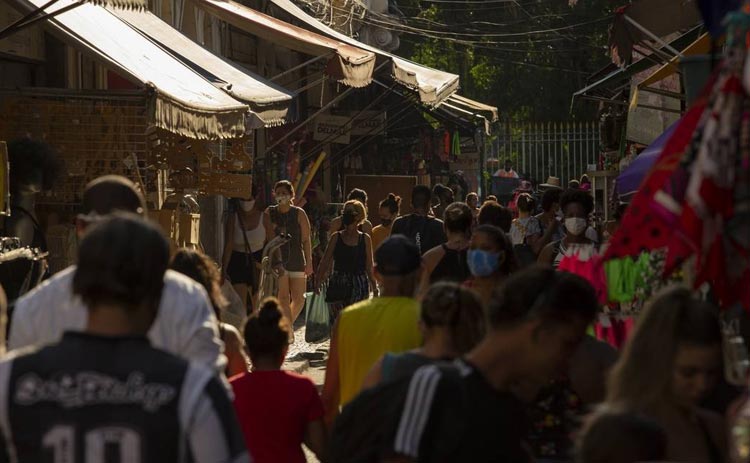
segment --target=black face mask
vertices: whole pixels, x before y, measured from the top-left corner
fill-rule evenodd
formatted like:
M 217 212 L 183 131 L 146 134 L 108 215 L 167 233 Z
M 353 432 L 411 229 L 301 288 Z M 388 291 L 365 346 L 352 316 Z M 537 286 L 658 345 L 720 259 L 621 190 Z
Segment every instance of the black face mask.
M 344 212 L 344 213 L 342 217 L 342 222 L 344 226 L 348 226 L 354 223 L 355 221 L 356 216 L 354 213 L 348 212 Z
M 382 219 L 381 217 L 381 224 L 385 227 L 386 227 L 390 226 L 393 221 L 393 219 Z

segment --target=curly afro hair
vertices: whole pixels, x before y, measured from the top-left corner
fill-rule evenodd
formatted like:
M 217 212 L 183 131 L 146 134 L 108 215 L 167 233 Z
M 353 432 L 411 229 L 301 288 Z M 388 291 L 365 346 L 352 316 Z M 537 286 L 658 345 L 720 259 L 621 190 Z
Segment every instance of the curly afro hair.
M 20 187 L 34 181 L 36 171 L 41 173 L 42 190 L 48 191 L 52 188 L 60 173 L 62 166 L 56 150 L 47 143 L 29 138 L 21 138 L 9 141 L 8 148 L 10 171 L 10 184 L 11 192 L 18 192 Z
M 560 206 L 562 211 L 564 212 L 567 206 L 572 203 L 578 203 L 583 207 L 587 215 L 592 213 L 594 209 L 594 201 L 592 196 L 586 191 L 578 189 L 569 189 L 564 191 L 560 198 Z

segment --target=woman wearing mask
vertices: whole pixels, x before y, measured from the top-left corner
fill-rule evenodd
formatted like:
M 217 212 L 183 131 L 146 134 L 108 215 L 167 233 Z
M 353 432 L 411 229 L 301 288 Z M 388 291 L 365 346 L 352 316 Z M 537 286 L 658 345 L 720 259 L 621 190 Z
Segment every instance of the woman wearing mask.
M 282 311 L 292 327 L 304 304 L 304 295 L 306 288 L 306 277 L 312 275 L 312 253 L 310 223 L 304 210 L 293 205 L 294 189 L 291 182 L 284 180 L 276 183 L 274 187 L 274 194 L 277 205 L 268 207 L 264 214 L 264 224 L 266 231 L 266 242 L 278 235 L 288 235 L 290 240 L 280 248 L 282 261 L 285 272 L 279 279 L 279 287 L 278 298 L 281 304 Z M 289 340 L 293 341 L 293 333 Z
M 518 267 L 510 242 L 505 233 L 500 228 L 490 225 L 480 225 L 475 228 L 471 238 L 469 250 L 467 254 L 467 262 L 472 278 L 465 284 L 478 294 L 485 308 L 491 299 L 493 291 Z
M 421 303 L 419 327 L 423 340 L 422 347 L 400 354 L 386 353 L 373 367 L 363 383 L 365 388 L 372 387 L 384 381 L 394 381 L 409 375 L 421 366 L 437 361 L 453 360 L 469 352 L 484 337 L 486 317 L 481 302 L 475 293 L 452 282 L 439 282 L 430 287 Z
M 266 237 L 266 232 L 263 221 L 263 213 L 256 205 L 256 199 L 259 190 L 257 186 L 253 184 L 250 197 L 245 199 L 230 199 L 230 212 L 225 225 L 225 245 L 222 260 L 222 276 L 228 279 L 239 296 L 248 313 L 250 313 L 253 306 L 253 302 L 258 289 L 258 265 L 261 261 L 263 248 Z
M 607 401 L 608 405 L 644 414 L 654 419 L 667 431 L 667 461 L 675 462 L 716 463 L 726 461 L 726 435 L 721 417 L 698 406 L 714 388 L 721 372 L 722 337 L 716 307 L 695 299 L 687 289 L 673 288 L 654 298 L 644 311 L 609 379 Z
M 560 199 L 560 205 L 563 215 L 563 222 L 565 234 L 561 240 L 550 243 L 544 247 L 539 255 L 538 262 L 558 268 L 560 262 L 566 254 L 574 251 L 593 252 L 595 245 L 593 241 L 586 237 L 586 232 L 589 227 L 589 216 L 593 211 L 594 205 L 592 196 L 583 190 L 565 190 Z
M 220 337 L 225 347 L 224 352 L 227 358 L 226 374 L 227 378 L 246 372 L 248 368 L 248 360 L 244 351 L 244 344 L 237 329 L 231 325 L 221 322 L 221 311 L 228 303 L 221 293 L 220 284 L 220 276 L 216 264 L 207 256 L 199 251 L 183 248 L 177 251 L 170 265 L 170 269 L 185 275 L 202 285 L 206 289 L 217 319 Z
M 389 193 L 388 197 L 379 203 L 379 215 L 381 223 L 373 228 L 372 233 L 372 237 L 373 251 L 377 249 L 382 242 L 390 235 L 393 222 L 399 215 L 400 209 L 401 198 L 392 193 Z
M 426 292 L 430 285 L 439 281 L 448 281 L 461 282 L 465 281 L 471 276 L 467 263 L 467 251 L 469 247 L 473 223 L 473 218 L 470 207 L 464 203 L 455 202 L 446 208 L 443 218 L 443 224 L 447 239 L 446 243 L 429 250 L 423 257 L 422 293 Z
M 345 230 L 334 233 L 329 242 L 324 256 L 316 273 L 316 279 L 315 288 L 319 291 L 324 283 L 329 279 L 329 285 L 334 285 L 338 288 L 346 288 L 346 294 L 343 300 L 331 301 L 329 297 L 332 291 L 327 294 L 327 299 L 331 302 L 330 306 L 335 318 L 342 309 L 352 304 L 368 298 L 371 290 L 377 295 L 377 287 L 373 271 L 373 254 L 371 238 L 366 234 L 358 229 L 365 218 L 366 212 L 362 203 L 356 200 L 350 200 L 345 203 L 342 216 L 342 224 Z

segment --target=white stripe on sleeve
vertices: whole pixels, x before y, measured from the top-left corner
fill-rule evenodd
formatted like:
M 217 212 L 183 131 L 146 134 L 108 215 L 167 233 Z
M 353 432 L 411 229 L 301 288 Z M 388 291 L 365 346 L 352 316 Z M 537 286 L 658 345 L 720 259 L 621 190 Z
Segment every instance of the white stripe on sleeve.
M 412 458 L 418 458 L 419 447 L 430 413 L 437 388 L 442 375 L 438 367 L 434 365 L 430 365 L 421 368 L 414 374 L 410 382 L 407 396 L 397 431 L 394 449 L 396 453 Z

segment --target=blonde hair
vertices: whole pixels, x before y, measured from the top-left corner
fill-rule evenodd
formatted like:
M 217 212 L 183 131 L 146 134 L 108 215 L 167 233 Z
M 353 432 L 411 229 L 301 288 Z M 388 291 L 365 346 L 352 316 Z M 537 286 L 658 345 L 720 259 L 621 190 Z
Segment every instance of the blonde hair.
M 350 206 L 354 207 L 356 211 L 358 216 L 357 225 L 361 225 L 367 219 L 367 214 L 365 206 L 358 200 L 350 200 L 345 202 L 342 208 L 342 214 L 346 207 Z
M 619 360 L 613 368 L 609 378 L 607 403 L 621 404 L 631 409 L 644 411 L 658 409 L 670 394 L 674 364 L 680 345 L 709 346 L 720 345 L 722 337 L 715 306 L 695 299 L 687 288 L 673 287 L 662 292 L 651 300 L 641 316 Z

